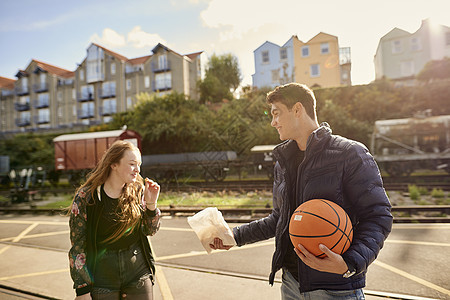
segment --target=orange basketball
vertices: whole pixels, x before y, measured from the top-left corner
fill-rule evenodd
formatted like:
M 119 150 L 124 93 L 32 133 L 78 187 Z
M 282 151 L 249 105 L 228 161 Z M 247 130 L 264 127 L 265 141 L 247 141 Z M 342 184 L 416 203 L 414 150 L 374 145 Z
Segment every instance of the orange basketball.
M 298 248 L 298 244 L 302 244 L 306 249 L 317 257 L 322 258 L 327 257 L 319 248 L 319 244 L 324 244 L 332 251 L 338 254 L 343 254 L 349 247 L 352 241 L 353 233 L 352 225 L 350 219 L 344 210 L 337 204 L 331 201 L 322 199 L 312 199 L 301 204 L 294 212 L 291 218 L 289 226 L 289 235 L 294 247 Z

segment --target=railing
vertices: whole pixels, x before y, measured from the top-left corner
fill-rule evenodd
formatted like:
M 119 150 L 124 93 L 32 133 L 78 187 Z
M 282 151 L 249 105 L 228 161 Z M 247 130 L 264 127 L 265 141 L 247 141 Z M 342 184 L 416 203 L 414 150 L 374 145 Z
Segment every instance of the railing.
M 37 84 L 34 84 L 33 87 L 33 91 L 37 93 L 39 93 L 48 91 L 48 83 L 41 83 Z
M 50 123 L 50 121 L 49 116 L 44 117 L 40 116 L 34 116 L 33 121 L 34 119 L 34 123 L 39 124 L 45 124 Z
M 1 90 L 1 95 L 5 97 L 8 96 L 14 95 L 14 90 Z
M 30 104 L 28 103 L 22 103 L 16 102 L 14 105 L 16 110 L 19 111 L 26 111 L 30 110 Z
M 163 84 L 156 84 L 156 81 L 152 81 L 152 89 L 154 92 L 161 91 L 167 91 L 172 89 L 172 84 L 168 82 L 167 82 Z
M 78 92 L 77 95 L 77 101 L 80 102 L 90 101 L 94 100 L 94 96 L 93 93 L 82 93 Z
M 38 109 L 42 108 L 46 108 L 49 107 L 49 99 L 47 98 L 45 99 L 35 99 L 34 102 L 34 107 Z
M 99 114 L 103 116 L 106 116 L 114 114 L 117 112 L 117 108 L 115 106 L 111 106 L 107 105 L 99 108 Z
M 166 61 L 165 63 L 161 64 L 160 64 L 157 62 L 152 62 L 151 64 L 151 68 L 154 73 L 164 72 L 172 70 L 171 69 L 171 65 L 170 61 Z
M 24 95 L 29 94 L 29 90 L 28 87 L 16 87 L 15 89 L 16 95 L 20 96 Z
M 101 98 L 111 98 L 116 97 L 116 90 L 114 89 L 100 89 L 99 92 Z
M 20 127 L 29 126 L 31 123 L 30 119 L 26 118 L 16 118 L 15 121 L 16 126 Z

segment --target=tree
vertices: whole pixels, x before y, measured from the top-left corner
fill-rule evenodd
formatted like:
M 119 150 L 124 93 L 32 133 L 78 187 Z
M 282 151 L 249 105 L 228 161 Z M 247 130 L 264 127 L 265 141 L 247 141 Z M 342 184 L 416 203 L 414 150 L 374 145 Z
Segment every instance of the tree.
M 232 100 L 233 96 L 232 93 L 239 87 L 241 80 L 241 75 L 237 57 L 231 54 L 227 54 L 219 56 L 213 55 L 212 56 L 205 71 L 205 76 L 204 80 L 198 82 L 198 86 L 200 93 L 200 99 L 201 103 L 211 102 L 215 103 L 220 102 L 224 99 Z
M 424 81 L 429 81 L 435 79 L 450 79 L 450 59 L 449 57 L 445 57 L 441 60 L 433 60 L 428 62 L 417 76 L 418 79 Z

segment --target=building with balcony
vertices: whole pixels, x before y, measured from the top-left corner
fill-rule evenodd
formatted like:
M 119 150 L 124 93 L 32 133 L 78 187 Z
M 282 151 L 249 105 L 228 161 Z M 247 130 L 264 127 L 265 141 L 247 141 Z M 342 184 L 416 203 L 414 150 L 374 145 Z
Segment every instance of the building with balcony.
M 1 122 L 0 133 L 12 133 L 43 130 L 64 131 L 81 130 L 87 126 L 109 122 L 113 114 L 126 111 L 132 108 L 137 103 L 137 96 L 141 93 L 158 94 L 160 95 L 174 91 L 184 94 L 191 99 L 198 99 L 196 84 L 201 77 L 201 67 L 200 60 L 202 52 L 181 55 L 161 44 L 156 46 L 150 55 L 130 59 L 92 42 L 88 47 L 86 56 L 73 72 L 33 59 L 24 70 L 19 70 L 16 75 L 17 80 L 0 77 L 1 98 Z
M 410 33 L 404 30 L 398 28 L 394 28 L 380 39 L 374 58 L 375 74 L 376 79 L 386 78 L 397 81 L 402 84 L 414 84 L 416 75 L 422 70 L 426 63 L 432 60 L 440 60 L 446 57 L 450 57 L 450 27 L 433 23 L 430 19 L 422 20 L 420 28 L 415 33 Z
M 280 46 L 268 41 L 264 43 L 254 51 L 255 72 L 252 76 L 253 86 L 260 88 L 265 87 L 273 88 L 276 86 L 290 82 L 297 82 L 305 84 L 311 87 L 331 87 L 345 85 L 351 85 L 351 61 L 350 48 L 339 48 L 338 37 L 321 32 L 308 41 L 303 43 L 295 34 L 284 45 Z

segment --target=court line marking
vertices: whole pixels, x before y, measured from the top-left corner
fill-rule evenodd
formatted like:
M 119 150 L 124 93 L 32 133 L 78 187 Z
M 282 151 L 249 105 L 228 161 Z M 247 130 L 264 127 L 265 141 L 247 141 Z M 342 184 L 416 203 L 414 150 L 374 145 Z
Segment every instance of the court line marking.
M 24 274 L 18 275 L 9 276 L 5 277 L 0 277 L 0 281 L 13 279 L 20 278 L 36 276 L 52 274 L 65 272 L 69 272 L 71 270 L 68 268 L 64 269 L 54 270 L 49 271 L 37 272 Z
M 385 243 L 404 244 L 420 245 L 427 246 L 437 246 L 450 247 L 450 243 L 441 243 L 433 242 L 417 241 L 399 240 L 391 240 L 387 239 L 386 241 L 385 239 Z
M 14 237 L 12 241 L 13 243 L 16 242 L 20 241 L 24 236 L 40 224 L 36 223 L 33 223 L 20 233 L 18 236 Z M 9 245 L 5 247 L 1 249 L 0 250 L 0 255 L 2 254 L 12 246 Z
M 404 271 L 387 264 L 377 260 L 373 263 L 379 266 L 397 274 L 411 280 L 444 294 L 450 295 L 450 290 L 448 290 L 423 279 L 408 273 Z
M 162 297 L 165 300 L 174 300 L 173 296 L 170 289 L 169 285 L 163 271 L 161 267 L 157 266 L 155 266 L 156 271 L 157 271 L 155 275 Z M 155 261 L 157 260 L 157 256 L 153 251 L 153 257 Z M 149 237 L 148 239 L 151 249 L 153 249 L 152 244 Z
M 45 221 L 41 221 L 31 220 L 27 221 L 19 220 L 0 220 L 0 225 L 1 223 L 6 224 L 32 224 L 37 223 L 41 225 L 64 225 L 68 226 L 69 224 L 67 220 L 67 222 L 63 222 L 55 221 L 57 222 Z
M 71 232 L 68 230 L 64 231 L 59 231 L 43 233 L 30 235 L 23 236 L 22 239 L 36 238 L 39 237 L 52 236 L 62 234 L 67 234 Z M 15 237 L 10 237 L 8 238 L 4 238 L 0 239 L 0 242 L 3 242 L 7 241 L 15 239 L 13 238 Z

